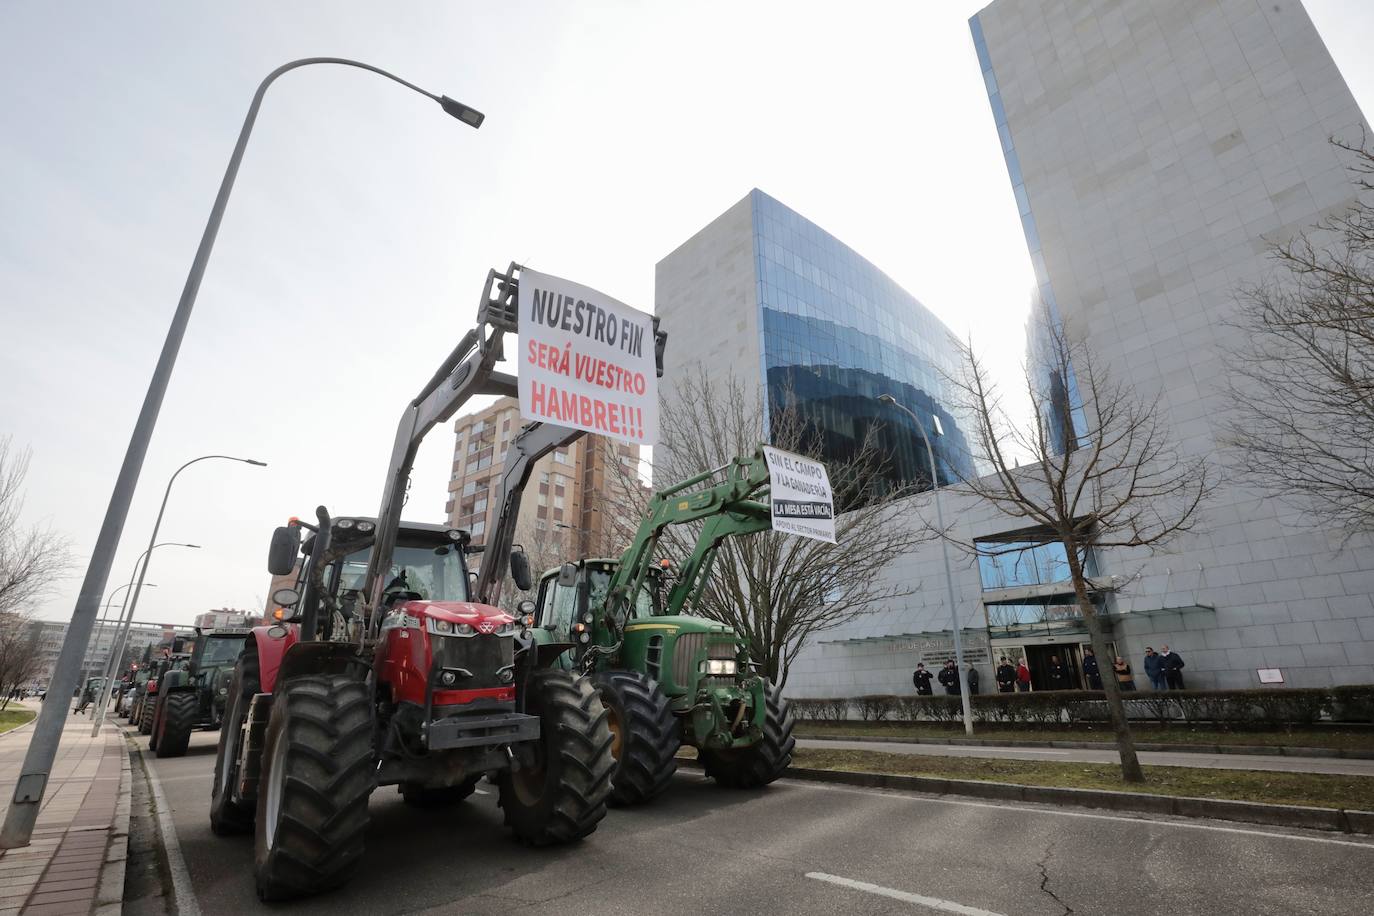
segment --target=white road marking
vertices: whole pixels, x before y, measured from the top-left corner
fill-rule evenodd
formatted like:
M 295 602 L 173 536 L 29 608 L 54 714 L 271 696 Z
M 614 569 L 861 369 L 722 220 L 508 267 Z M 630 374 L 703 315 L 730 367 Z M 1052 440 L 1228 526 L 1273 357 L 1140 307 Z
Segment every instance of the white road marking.
M 139 751 L 154 799 L 160 829 L 171 875 L 176 908 L 178 916 L 202 916 L 192 887 L 192 883 L 181 852 L 171 812 L 154 769 L 150 764 L 150 755 L 146 753 L 143 747 L 139 745 Z
M 1164 820 L 1148 817 L 1134 817 L 1063 810 L 1049 807 L 1035 808 L 1020 805 L 999 803 L 997 804 L 942 797 L 926 797 L 909 794 L 900 790 L 882 790 L 821 784 L 798 780 L 784 780 L 788 785 L 808 789 L 880 796 L 887 798 L 903 798 L 907 801 L 993 809 L 1001 811 L 1020 811 L 1029 813 L 1133 823 L 1147 823 L 1161 826 L 1311 842 L 1332 845 L 1350 846 L 1374 852 L 1374 843 L 1234 827 L 1226 827 L 1209 824 L 1192 823 L 1180 820 Z
M 918 905 L 939 911 L 960 914 L 964 916 L 1001 916 L 1003 915 L 979 908 L 967 906 L 951 901 L 916 894 L 819 872 L 810 872 L 804 875 L 808 878 L 841 886 Z

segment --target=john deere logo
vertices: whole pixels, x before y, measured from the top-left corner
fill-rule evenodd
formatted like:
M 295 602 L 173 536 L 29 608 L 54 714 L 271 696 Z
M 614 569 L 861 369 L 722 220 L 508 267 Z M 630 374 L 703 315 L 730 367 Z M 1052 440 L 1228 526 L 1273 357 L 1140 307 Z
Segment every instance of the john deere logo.
M 489 621 L 481 622 L 478 627 L 479 631 L 484 634 L 491 634 L 496 629 L 495 624 Z

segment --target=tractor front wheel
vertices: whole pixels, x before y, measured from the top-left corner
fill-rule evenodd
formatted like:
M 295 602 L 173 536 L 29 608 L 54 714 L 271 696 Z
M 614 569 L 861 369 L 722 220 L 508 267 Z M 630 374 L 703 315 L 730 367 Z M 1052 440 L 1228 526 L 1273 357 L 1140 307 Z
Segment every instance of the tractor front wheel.
M 154 700 L 148 732 L 149 738 L 148 750 L 154 753 L 157 749 L 161 733 L 161 723 L 165 705 L 164 698 L 167 694 L 159 694 Z
M 256 649 L 250 648 L 242 654 L 235 668 L 229 691 L 226 710 L 218 742 L 210 811 L 211 831 L 220 836 L 249 831 L 252 827 L 255 813 L 253 805 L 235 801 L 233 785 L 237 778 L 237 768 L 244 724 L 251 699 L 260 689 L 260 669 Z
M 794 719 L 788 705 L 777 688 L 765 681 L 766 712 L 762 740 L 746 748 L 719 750 L 702 749 L 699 755 L 706 773 L 722 786 L 745 789 L 761 787 L 777 779 L 790 764 L 795 742 L 793 737 Z
M 641 673 L 619 669 L 595 673 L 593 682 L 608 712 L 609 725 L 613 738 L 612 750 L 616 761 L 609 804 L 630 805 L 649 801 L 667 788 L 676 769 L 675 755 L 680 745 L 680 733 L 668 701 L 655 680 Z
M 162 758 L 183 756 L 188 748 L 190 737 L 198 715 L 199 703 L 195 691 L 183 691 L 168 693 L 164 701 L 156 749 L 157 757 Z
M 536 847 L 578 840 L 592 833 L 605 814 L 615 764 L 607 711 L 590 680 L 556 668 L 534 672 L 525 705 L 527 713 L 539 716 L 541 733 L 531 753 L 517 752 L 517 766 L 502 772 L 499 779 L 499 805 L 519 841 Z
M 374 787 L 371 708 L 366 683 L 347 675 L 310 675 L 292 678 L 276 693 L 264 741 L 263 764 L 257 802 L 255 840 L 255 870 L 258 896 L 265 901 L 282 900 L 321 892 L 346 882 L 364 854 L 364 837 L 369 822 L 368 799 Z

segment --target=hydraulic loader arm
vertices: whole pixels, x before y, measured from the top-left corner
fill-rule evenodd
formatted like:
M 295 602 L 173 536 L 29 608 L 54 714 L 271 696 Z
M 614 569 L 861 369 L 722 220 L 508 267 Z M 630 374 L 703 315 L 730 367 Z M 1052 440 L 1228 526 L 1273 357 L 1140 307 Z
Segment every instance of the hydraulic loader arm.
M 761 446 L 752 455 L 738 457 L 729 464 L 703 473 L 655 494 L 651 499 L 646 514 L 630 546 L 622 557 L 608 587 L 607 610 L 613 620 L 619 621 L 632 600 L 642 587 L 652 566 L 654 547 L 667 526 L 701 520 L 705 521 L 692 552 L 678 572 L 678 580 L 670 591 L 665 609 L 668 614 L 678 614 L 690 598 L 696 595 L 704 583 L 716 550 L 726 537 L 770 529 L 771 515 L 768 499 L 769 472 Z M 725 479 L 702 489 L 693 489 L 722 473 Z
M 496 363 L 503 358 L 503 334 L 518 332 L 518 264 L 512 263 L 505 274 L 490 269 L 477 315 L 477 326 L 469 331 L 403 413 L 397 430 L 377 520 L 377 529 L 363 589 L 373 616 L 365 632 L 377 630 L 382 615 L 375 611 L 382 606 L 386 571 L 390 570 L 409 478 L 419 445 L 434 426 L 447 420 L 475 394 L 518 396 L 516 377 L 493 370 Z
M 568 445 L 584 435 L 583 431 L 541 422 L 526 425 L 512 442 L 507 454 L 502 474 L 501 510 L 496 523 L 486 541 L 475 589 L 475 600 L 480 603 L 494 606 L 499 599 L 501 585 L 510 556 L 524 488 L 539 460 L 555 450 Z

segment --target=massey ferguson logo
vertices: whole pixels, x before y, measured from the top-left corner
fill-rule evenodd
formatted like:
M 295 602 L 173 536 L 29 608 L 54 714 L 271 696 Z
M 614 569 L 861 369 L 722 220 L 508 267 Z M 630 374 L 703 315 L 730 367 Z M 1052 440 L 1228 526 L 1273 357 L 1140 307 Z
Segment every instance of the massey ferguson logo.
M 496 628 L 495 624 L 489 621 L 483 621 L 478 626 L 479 631 L 483 634 L 490 634 L 494 632 Z

